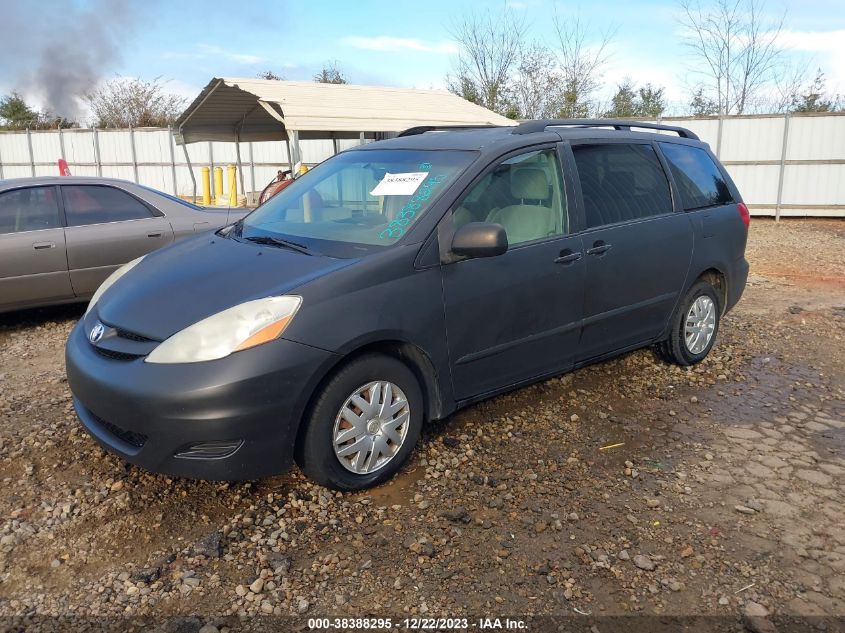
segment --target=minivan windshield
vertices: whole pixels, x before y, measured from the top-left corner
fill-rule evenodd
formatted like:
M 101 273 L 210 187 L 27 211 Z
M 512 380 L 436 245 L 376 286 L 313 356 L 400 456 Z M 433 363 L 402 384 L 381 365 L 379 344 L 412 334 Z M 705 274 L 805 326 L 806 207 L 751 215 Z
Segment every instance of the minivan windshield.
M 313 168 L 237 224 L 229 235 L 236 239 L 283 247 L 294 247 L 337 257 L 354 257 L 387 247 L 397 242 L 430 207 L 434 201 L 476 157 L 476 152 L 443 150 L 429 151 L 386 149 L 382 150 L 353 150 L 342 153 Z

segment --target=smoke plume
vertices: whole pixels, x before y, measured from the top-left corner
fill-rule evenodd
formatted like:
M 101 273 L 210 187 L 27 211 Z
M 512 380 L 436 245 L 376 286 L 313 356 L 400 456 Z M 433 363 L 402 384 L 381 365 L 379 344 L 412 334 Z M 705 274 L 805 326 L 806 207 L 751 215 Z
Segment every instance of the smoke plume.
M 53 115 L 77 121 L 84 111 L 81 100 L 92 91 L 103 77 L 114 72 L 122 58 L 122 50 L 134 32 L 139 18 L 127 0 L 93 0 L 86 2 L 71 0 L 13 0 L 5 2 L 0 27 L 0 81 L 41 101 L 44 110 Z M 149 3 L 143 3 L 148 10 Z

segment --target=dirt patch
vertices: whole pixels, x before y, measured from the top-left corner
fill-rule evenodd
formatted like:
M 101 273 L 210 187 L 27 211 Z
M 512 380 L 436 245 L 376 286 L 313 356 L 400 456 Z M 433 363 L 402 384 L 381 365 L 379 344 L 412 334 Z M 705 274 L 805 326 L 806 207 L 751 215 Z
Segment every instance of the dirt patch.
M 694 368 L 670 367 L 646 349 L 484 402 L 426 429 L 414 460 L 391 483 L 363 494 L 340 495 L 310 484 L 298 472 L 250 484 L 230 485 L 174 479 L 145 473 L 103 452 L 80 428 L 73 414 L 63 368 L 63 344 L 82 308 L 72 307 L 0 316 L 0 478 L 6 493 L 0 497 L 0 615 L 173 616 L 201 613 L 208 618 L 244 615 L 481 615 L 494 613 L 619 615 L 634 613 L 737 616 L 750 600 L 780 614 L 845 615 L 845 539 L 843 498 L 845 413 L 845 300 L 839 280 L 845 277 L 845 222 L 787 221 L 777 223 L 753 219 L 748 250 L 752 273 L 744 299 L 724 320 L 716 348 L 707 360 Z

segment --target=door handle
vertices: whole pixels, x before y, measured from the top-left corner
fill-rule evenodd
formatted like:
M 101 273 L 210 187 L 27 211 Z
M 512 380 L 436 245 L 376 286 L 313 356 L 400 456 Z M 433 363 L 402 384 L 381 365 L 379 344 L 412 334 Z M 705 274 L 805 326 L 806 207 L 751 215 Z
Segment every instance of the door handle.
M 37 242 L 33 244 L 33 248 L 37 250 L 48 249 L 55 248 L 55 242 Z
M 568 249 L 564 249 L 566 250 L 561 251 L 560 256 L 554 260 L 555 263 L 564 264 L 569 264 L 581 259 L 583 253 L 579 252 L 573 252 Z
M 153 233 L 149 233 L 148 236 L 150 238 L 158 238 L 162 236 L 162 232 L 155 232 Z
M 611 249 L 612 245 L 605 243 L 602 241 L 597 241 L 591 248 L 586 251 L 587 254 L 592 255 L 596 255 L 600 256 L 602 255 Z

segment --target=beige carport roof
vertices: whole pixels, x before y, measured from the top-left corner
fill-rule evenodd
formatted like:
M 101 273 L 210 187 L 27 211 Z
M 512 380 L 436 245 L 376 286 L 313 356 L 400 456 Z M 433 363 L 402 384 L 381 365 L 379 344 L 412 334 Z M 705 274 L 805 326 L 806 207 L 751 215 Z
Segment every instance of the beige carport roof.
M 289 133 L 297 132 L 298 138 L 358 138 L 361 132 L 370 137 L 379 132 L 396 132 L 415 126 L 479 125 L 484 124 L 511 125 L 515 122 L 445 91 L 306 82 L 280 81 L 243 78 L 214 78 L 177 120 L 177 142 L 186 143 L 201 141 L 261 141 L 290 139 Z

